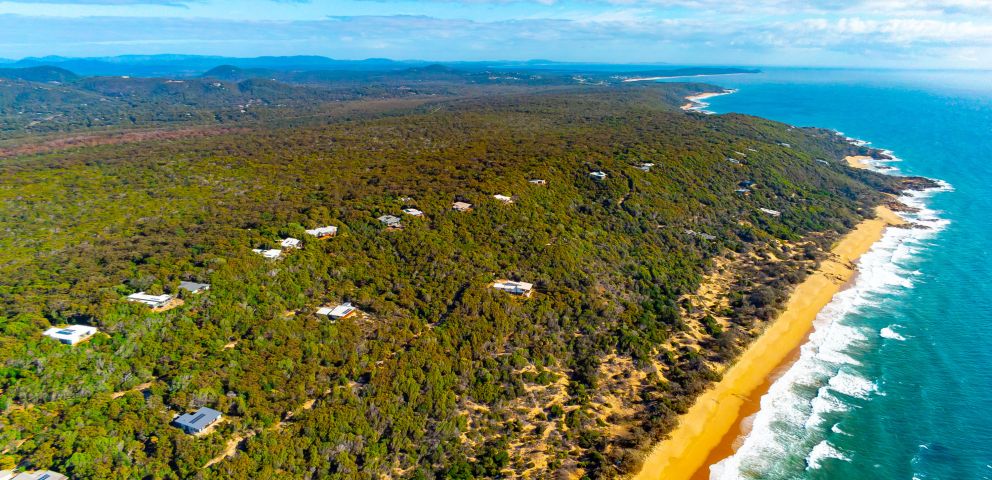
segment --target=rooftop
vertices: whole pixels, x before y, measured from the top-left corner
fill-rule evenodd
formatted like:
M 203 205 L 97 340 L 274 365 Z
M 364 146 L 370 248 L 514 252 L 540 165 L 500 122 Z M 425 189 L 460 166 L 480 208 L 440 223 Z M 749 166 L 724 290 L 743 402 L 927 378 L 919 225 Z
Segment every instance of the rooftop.
M 405 208 L 401 211 L 406 214 L 413 216 L 420 217 L 424 215 L 424 212 L 415 208 Z
M 206 407 L 202 407 L 195 412 L 183 414 L 176 418 L 175 423 L 181 427 L 198 431 L 202 430 L 214 422 L 222 416 L 221 412 Z
M 494 194 L 493 197 L 494 198 L 502 202 L 509 204 L 509 203 L 513 203 L 513 199 L 510 197 L 505 195 L 499 194 Z
M 159 295 L 150 295 L 143 292 L 139 292 L 130 295 L 126 298 L 131 301 L 145 304 L 154 308 L 162 307 L 174 298 L 172 295 L 165 294 Z
M 307 234 L 318 237 L 324 237 L 336 235 L 338 227 L 334 226 L 325 226 L 307 230 L 306 231 Z
M 299 239 L 288 237 L 281 241 L 280 245 L 284 248 L 299 248 L 301 242 Z
M 258 249 L 253 249 L 253 252 L 259 254 L 268 259 L 277 259 L 281 256 L 282 252 L 280 249 L 270 249 L 266 250 Z
M 68 477 L 59 473 L 47 470 L 26 471 L 16 472 L 12 470 L 2 470 L 0 473 L 0 480 L 68 480 Z
M 179 288 L 193 293 L 197 293 L 206 290 L 210 288 L 209 284 L 185 281 L 180 281 Z
M 59 341 L 70 345 L 75 344 L 96 333 L 99 330 L 95 327 L 83 325 L 70 325 L 65 327 L 51 327 L 42 334 Z

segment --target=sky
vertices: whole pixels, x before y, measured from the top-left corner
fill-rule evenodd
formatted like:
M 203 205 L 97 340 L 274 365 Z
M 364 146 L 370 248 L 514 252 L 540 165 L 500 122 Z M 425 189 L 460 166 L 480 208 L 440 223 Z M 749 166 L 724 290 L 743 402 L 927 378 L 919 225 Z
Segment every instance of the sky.
M 342 59 L 383 58 L 438 61 L 548 59 L 560 61 L 616 63 L 665 63 L 686 65 L 820 66 L 910 68 L 992 68 L 992 0 L 386 0 L 0 0 L 0 57 L 13 59 L 51 55 L 93 57 L 127 54 L 192 54 L 249 57 L 265 55 L 320 55 Z

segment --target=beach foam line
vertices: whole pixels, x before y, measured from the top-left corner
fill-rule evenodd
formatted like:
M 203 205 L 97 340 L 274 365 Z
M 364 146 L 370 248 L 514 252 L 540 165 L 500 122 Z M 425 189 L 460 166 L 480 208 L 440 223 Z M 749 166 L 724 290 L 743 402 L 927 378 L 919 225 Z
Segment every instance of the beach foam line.
M 879 240 L 890 226 L 906 224 L 904 220 L 883 205 L 876 209 L 876 218 L 864 220 L 838 242 L 833 249 L 831 258 L 822 262 L 819 268 L 794 290 L 787 303 L 784 311 L 747 349 L 731 367 L 724 372 L 723 378 L 698 398 L 686 414 L 682 415 L 676 428 L 667 439 L 655 446 L 645 459 L 641 470 L 633 478 L 637 480 L 688 480 L 707 467 L 712 459 L 718 460 L 732 455 L 733 437 L 726 439 L 740 421 L 746 406 L 753 406 L 759 402 L 771 375 L 791 358 L 795 350 L 803 345 L 819 313 L 854 275 L 855 271 L 851 266 Z

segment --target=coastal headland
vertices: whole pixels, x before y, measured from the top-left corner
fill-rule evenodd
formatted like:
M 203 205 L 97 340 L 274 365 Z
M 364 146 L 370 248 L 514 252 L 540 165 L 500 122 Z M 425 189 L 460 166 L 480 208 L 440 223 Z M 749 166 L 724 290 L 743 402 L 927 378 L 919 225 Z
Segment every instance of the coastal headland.
M 734 453 L 734 441 L 744 432 L 741 422 L 757 411 L 761 398 L 767 391 L 776 373 L 781 371 L 796 359 L 799 347 L 804 343 L 820 310 L 856 275 L 856 260 L 881 239 L 886 229 L 893 226 L 901 226 L 906 223 L 888 207 L 879 205 L 876 209 L 876 217 L 864 220 L 839 240 L 832 248 L 830 257 L 822 262 L 816 271 L 793 291 L 782 314 L 765 331 L 723 374 L 722 379 L 700 396 L 686 414 L 682 415 L 675 430 L 648 454 L 641 469 L 633 478 L 637 480 L 681 480 L 709 478 L 708 466 Z M 848 164 L 857 168 L 866 168 L 861 157 L 846 157 Z

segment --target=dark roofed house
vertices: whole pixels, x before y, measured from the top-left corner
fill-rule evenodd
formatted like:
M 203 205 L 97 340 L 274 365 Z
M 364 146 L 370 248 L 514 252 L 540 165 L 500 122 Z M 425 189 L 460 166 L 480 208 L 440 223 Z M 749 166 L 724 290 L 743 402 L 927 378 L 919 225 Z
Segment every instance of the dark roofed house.
M 180 281 L 179 288 L 187 291 L 191 293 L 198 294 L 203 292 L 209 290 L 210 286 L 209 284 L 198 283 L 194 282 L 184 281 Z
M 195 412 L 181 415 L 175 419 L 174 423 L 188 434 L 196 434 L 201 432 L 211 425 L 217 422 L 223 416 L 220 412 L 206 407 L 202 407 Z

